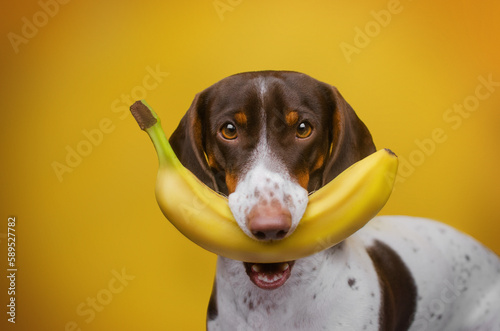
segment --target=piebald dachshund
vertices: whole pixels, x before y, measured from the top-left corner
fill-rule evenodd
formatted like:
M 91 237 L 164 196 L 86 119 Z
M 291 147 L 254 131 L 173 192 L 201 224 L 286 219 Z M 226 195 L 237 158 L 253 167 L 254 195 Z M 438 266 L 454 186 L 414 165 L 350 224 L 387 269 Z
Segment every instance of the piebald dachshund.
M 383 216 L 372 219 L 365 227 L 339 244 L 309 257 L 284 263 L 264 264 L 241 262 L 218 256 L 216 277 L 207 315 L 207 330 L 337 330 L 488 331 L 500 331 L 500 260 L 496 255 L 473 239 L 448 226 L 431 220 L 401 216 Z M 241 230 L 256 241 L 280 240 L 290 235 L 299 223 L 308 201 L 308 194 L 322 187 L 355 162 L 374 152 L 375 148 L 370 132 L 336 88 L 300 73 L 284 71 L 262 71 L 237 74 L 226 78 L 197 94 L 191 106 L 170 138 L 170 143 L 182 163 L 209 187 L 227 196 L 230 208 Z

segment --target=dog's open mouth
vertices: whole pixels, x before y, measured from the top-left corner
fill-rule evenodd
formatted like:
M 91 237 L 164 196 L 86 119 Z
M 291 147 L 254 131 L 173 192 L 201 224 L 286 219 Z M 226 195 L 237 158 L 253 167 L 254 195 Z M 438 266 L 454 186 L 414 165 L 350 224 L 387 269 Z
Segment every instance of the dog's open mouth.
M 290 262 L 276 263 L 252 263 L 244 262 L 245 269 L 251 281 L 258 287 L 263 289 L 270 290 L 278 288 L 284 284 L 291 275 L 291 270 L 293 266 L 295 261 L 288 261 Z

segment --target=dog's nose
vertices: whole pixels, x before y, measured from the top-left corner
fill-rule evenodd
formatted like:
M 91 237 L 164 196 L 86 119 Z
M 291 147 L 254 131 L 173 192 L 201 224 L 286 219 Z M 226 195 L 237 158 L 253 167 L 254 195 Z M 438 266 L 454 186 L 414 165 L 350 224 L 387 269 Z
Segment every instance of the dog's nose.
M 255 238 L 259 240 L 276 240 L 284 238 L 290 230 L 292 222 L 290 212 L 285 208 L 283 208 L 279 202 L 275 201 L 275 203 L 260 203 L 253 207 L 247 217 L 247 224 L 248 228 Z

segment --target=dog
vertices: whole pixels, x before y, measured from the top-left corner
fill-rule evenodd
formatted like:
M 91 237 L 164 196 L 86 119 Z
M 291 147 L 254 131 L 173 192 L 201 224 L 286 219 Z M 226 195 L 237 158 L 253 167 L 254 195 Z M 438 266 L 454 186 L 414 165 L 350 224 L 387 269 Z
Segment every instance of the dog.
M 265 264 L 237 261 L 218 256 L 216 274 L 207 314 L 207 330 L 340 330 L 449 331 L 500 331 L 500 262 L 499 257 L 470 237 L 448 226 L 432 220 L 402 216 L 380 216 L 371 220 L 365 227 L 335 246 L 308 257 L 283 263 Z M 193 102 L 169 140 L 181 163 L 212 189 L 228 196 L 230 208 L 241 230 L 250 237 L 260 241 L 282 240 L 290 235 L 298 225 L 307 204 L 307 196 L 330 181 L 348 167 L 376 150 L 370 132 L 336 88 L 304 74 L 290 71 L 260 71 L 241 73 L 225 78 L 197 94 Z

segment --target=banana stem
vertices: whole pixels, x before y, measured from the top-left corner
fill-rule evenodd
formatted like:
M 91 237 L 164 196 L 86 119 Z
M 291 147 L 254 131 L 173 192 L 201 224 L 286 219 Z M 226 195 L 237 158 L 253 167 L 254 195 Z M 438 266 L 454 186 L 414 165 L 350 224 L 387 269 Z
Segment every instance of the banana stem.
M 167 139 L 165 134 L 161 126 L 161 122 L 157 115 L 147 103 L 143 100 L 138 100 L 129 109 L 142 130 L 143 130 L 147 133 L 152 141 L 157 153 L 160 167 L 169 166 L 176 166 L 176 162 L 175 154 Z

